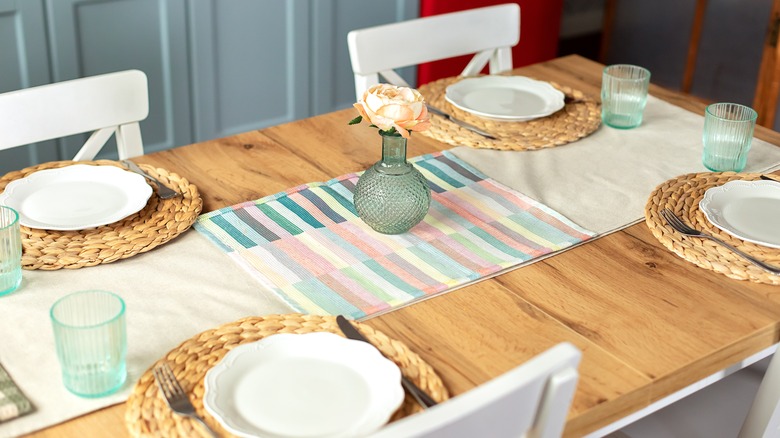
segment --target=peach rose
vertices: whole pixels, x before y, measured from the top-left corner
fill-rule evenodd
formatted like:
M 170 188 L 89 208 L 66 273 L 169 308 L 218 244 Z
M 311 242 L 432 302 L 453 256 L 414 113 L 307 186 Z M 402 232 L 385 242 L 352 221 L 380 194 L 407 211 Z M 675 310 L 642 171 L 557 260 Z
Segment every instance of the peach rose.
M 361 100 L 353 105 L 361 116 L 383 131 L 394 129 L 405 138 L 410 138 L 410 131 L 422 131 L 430 128 L 429 114 L 422 95 L 416 90 L 406 87 L 402 87 L 386 84 L 378 84 L 369 88 L 363 95 Z

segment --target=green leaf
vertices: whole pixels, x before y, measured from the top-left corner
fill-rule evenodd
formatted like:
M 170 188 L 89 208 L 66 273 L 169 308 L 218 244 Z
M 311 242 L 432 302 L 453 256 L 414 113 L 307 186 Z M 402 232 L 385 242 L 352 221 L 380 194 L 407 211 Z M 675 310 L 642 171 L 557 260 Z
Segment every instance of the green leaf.
M 359 124 L 362 120 L 362 116 L 360 115 L 358 115 L 358 116 L 348 122 L 349 125 Z

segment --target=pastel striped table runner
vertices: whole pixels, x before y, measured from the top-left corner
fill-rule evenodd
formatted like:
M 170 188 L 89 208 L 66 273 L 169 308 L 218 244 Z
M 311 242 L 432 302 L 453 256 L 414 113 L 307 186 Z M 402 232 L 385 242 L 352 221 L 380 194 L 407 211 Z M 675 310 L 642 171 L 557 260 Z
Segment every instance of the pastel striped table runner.
M 360 174 L 347 174 L 324 183 L 310 183 L 256 200 L 235 205 L 201 215 L 195 225 L 196 229 L 207 236 L 256 279 L 300 312 L 319 314 L 343 314 L 355 319 L 387 311 L 455 288 L 588 239 L 594 235 L 551 209 L 487 177 L 447 151 L 410 159 L 429 181 L 433 196 L 431 207 L 425 219 L 408 232 L 400 235 L 384 235 L 374 231 L 359 219 L 352 203 L 352 193 Z

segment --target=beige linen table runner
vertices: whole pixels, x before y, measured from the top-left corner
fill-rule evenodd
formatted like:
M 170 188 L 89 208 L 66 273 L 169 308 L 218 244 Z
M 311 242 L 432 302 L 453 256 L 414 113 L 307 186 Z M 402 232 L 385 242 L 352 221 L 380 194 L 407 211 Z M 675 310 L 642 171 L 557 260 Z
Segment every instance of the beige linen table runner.
M 4 333 L 0 358 L 0 362 L 37 409 L 34 413 L 0 424 L 0 437 L 10 437 L 40 429 L 101 408 L 125 401 L 136 381 L 152 363 L 185 340 L 205 330 L 246 316 L 293 312 L 290 308 L 261 287 L 240 268 L 197 232 L 190 230 L 172 241 L 150 252 L 117 262 L 83 269 L 50 271 L 24 271 L 22 286 L 13 294 L 0 298 L 0 332 Z M 128 335 L 127 382 L 119 392 L 103 398 L 85 399 L 69 393 L 62 384 L 48 311 L 55 300 L 75 290 L 102 289 L 118 293 L 126 302 L 126 319 Z
M 17 435 L 40 429 L 125 400 L 136 379 L 155 361 L 183 341 L 202 331 L 245 316 L 289 312 L 293 311 L 267 291 L 201 235 L 192 230 L 169 243 L 148 253 L 114 263 L 78 270 L 24 271 L 22 287 L 16 292 L 0 299 L 0 330 L 5 334 L 0 362 L 37 408 L 35 412 L 0 425 L 0 437 Z M 451 151 L 489 176 L 549 206 L 583 227 L 603 234 L 622 228 L 642 219 L 646 198 L 655 186 L 677 175 L 705 170 L 701 164 L 701 137 L 704 118 L 650 96 L 642 127 L 625 131 L 603 127 L 587 138 L 565 146 L 528 152 L 507 152 L 459 147 Z M 67 392 L 61 382 L 48 313 L 51 304 L 58 298 L 70 292 L 85 289 L 106 289 L 120 294 L 127 303 L 128 346 L 128 382 L 120 392 L 104 398 L 82 399 Z M 754 140 L 746 171 L 760 172 L 780 165 L 780 149 L 760 140 Z
M 687 173 L 708 171 L 701 162 L 704 117 L 649 96 L 642 125 L 632 130 L 621 130 L 603 126 L 592 135 L 569 145 L 528 152 L 508 152 L 466 147 L 458 147 L 451 150 L 457 156 L 496 180 L 548 206 L 585 228 L 601 234 L 621 229 L 644 218 L 644 207 L 649 195 L 656 186 L 669 179 Z M 780 163 L 780 148 L 754 137 L 745 172 L 763 172 L 777 168 Z

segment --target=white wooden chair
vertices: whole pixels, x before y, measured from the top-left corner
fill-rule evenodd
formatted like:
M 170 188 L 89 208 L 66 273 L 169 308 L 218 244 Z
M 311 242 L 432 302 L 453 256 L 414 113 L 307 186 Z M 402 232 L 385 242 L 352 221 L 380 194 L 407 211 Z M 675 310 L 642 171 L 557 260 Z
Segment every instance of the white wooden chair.
M 556 438 L 561 436 L 578 379 L 577 369 L 581 355 L 580 351 L 569 343 L 561 343 L 535 357 L 529 361 L 484 384 L 424 411 L 389 424 L 370 437 L 375 438 L 469 438 L 480 437 L 503 438 Z
M 520 31 L 520 9 L 517 4 L 511 3 L 427 17 L 351 31 L 348 35 L 348 47 L 355 80 L 356 95 L 359 100 L 366 88 L 379 83 L 379 74 L 392 85 L 409 86 L 393 69 L 464 55 L 476 54 L 460 75 L 467 76 L 477 75 L 489 61 L 489 72 L 493 74 L 512 69 L 511 47 L 519 43 Z
M 149 109 L 146 74 L 138 70 L 128 70 L 39 86 L 0 94 L 0 150 L 87 132 L 93 132 L 73 159 L 73 161 L 92 160 L 114 133 L 120 160 L 144 154 L 139 122 L 147 117 Z
M 698 437 L 717 438 L 780 438 L 780 360 L 775 353 L 773 356 L 728 376 L 608 436 L 610 438 L 653 438 L 661 435 L 667 438 L 694 438 Z
M 740 434 L 740 438 L 768 437 L 776 437 L 780 436 L 780 360 L 775 353 L 772 357 L 760 385 L 747 416 L 742 426 Z

